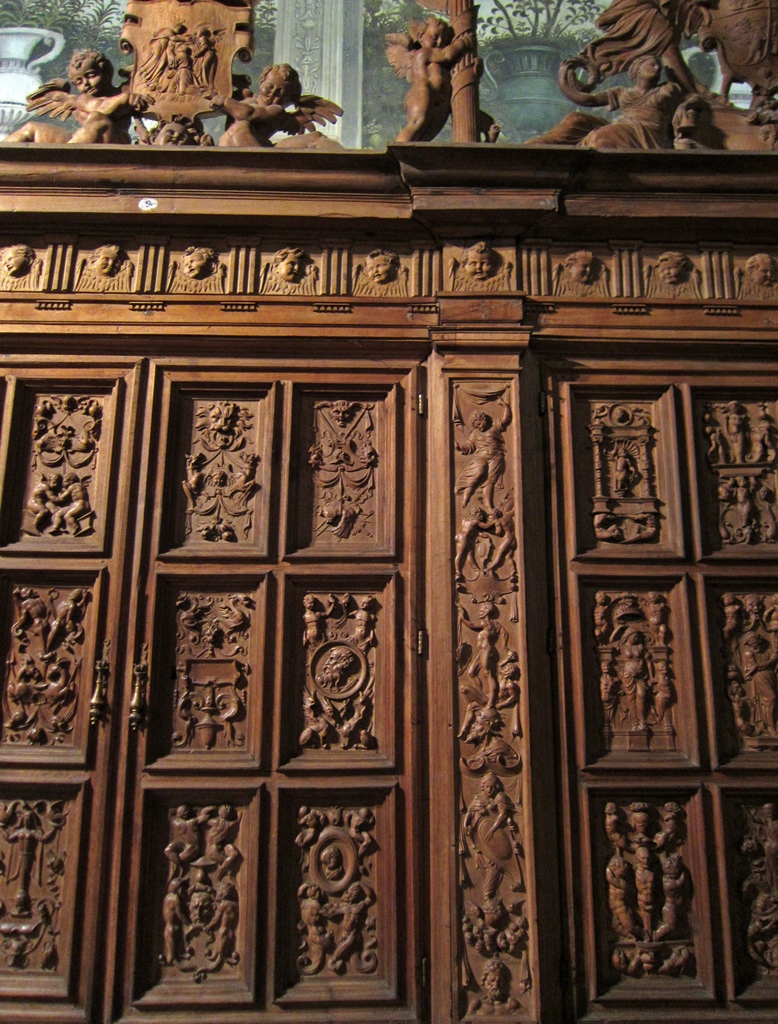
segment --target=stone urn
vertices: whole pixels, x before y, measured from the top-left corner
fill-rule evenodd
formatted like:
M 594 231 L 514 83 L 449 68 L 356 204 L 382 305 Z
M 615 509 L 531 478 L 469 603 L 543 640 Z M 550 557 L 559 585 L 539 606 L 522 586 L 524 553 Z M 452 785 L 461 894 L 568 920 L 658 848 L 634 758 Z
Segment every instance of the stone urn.
M 5 137 L 27 118 L 26 97 L 43 83 L 38 70 L 42 65 L 58 56 L 64 47 L 64 37 L 57 32 L 35 27 L 12 27 L 0 29 L 0 139 Z M 40 46 L 47 47 L 46 51 L 33 59 L 33 55 Z
M 482 104 L 503 125 L 505 140 L 516 143 L 523 142 L 554 127 L 573 107 L 560 91 L 557 80 L 562 54 L 559 47 L 550 42 L 519 42 L 509 47 L 495 48 L 485 53 L 486 82 L 482 86 Z

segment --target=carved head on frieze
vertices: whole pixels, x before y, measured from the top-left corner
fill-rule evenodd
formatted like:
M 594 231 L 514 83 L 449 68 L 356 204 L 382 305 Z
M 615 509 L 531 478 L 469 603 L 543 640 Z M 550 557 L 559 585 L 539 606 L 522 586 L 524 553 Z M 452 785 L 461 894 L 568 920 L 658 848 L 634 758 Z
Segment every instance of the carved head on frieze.
M 299 283 L 304 273 L 305 254 L 303 249 L 296 247 L 286 247 L 276 252 L 272 259 L 272 267 L 274 275 L 289 283 Z
M 139 138 L 140 143 L 161 146 L 191 146 L 210 147 L 214 146 L 214 140 L 212 136 L 204 131 L 202 123 L 197 118 L 191 119 L 182 115 L 176 115 L 168 120 L 160 120 L 157 124 L 148 134 L 147 138 Z
M 778 289 L 778 261 L 768 253 L 758 253 L 751 256 L 746 262 L 743 270 L 740 274 L 739 298 L 772 298 Z
M 655 264 L 647 268 L 647 293 L 649 297 L 668 298 L 701 298 L 702 294 L 700 281 L 701 276 L 690 257 L 681 251 L 669 250 L 659 255 Z
M 400 268 L 400 261 L 397 253 L 384 249 L 375 249 L 365 258 L 364 273 L 367 278 L 376 284 L 383 285 L 395 280 Z
M 23 244 L 7 246 L 0 254 L 0 265 L 5 273 L 13 277 L 21 277 L 28 274 L 36 259 L 36 253 L 31 247 Z
M 218 263 L 218 253 L 210 247 L 196 246 L 190 246 L 183 253 L 180 264 L 180 271 L 184 276 L 194 279 L 207 277 L 214 272 Z
M 86 262 L 88 269 L 98 276 L 109 277 L 116 273 L 121 257 L 121 250 L 119 246 L 110 244 L 106 244 L 98 247 L 91 253 L 87 256 Z
M 554 295 L 576 295 L 584 297 L 591 295 L 607 295 L 609 291 L 609 272 L 599 257 L 589 250 L 578 250 L 569 254 L 556 268 L 554 275 Z
M 656 266 L 656 273 L 661 281 L 673 285 L 682 283 L 687 280 L 693 269 L 693 265 L 689 257 L 678 251 L 667 251 L 659 256 Z
M 451 269 L 452 287 L 454 291 L 488 291 L 509 290 L 513 265 L 509 262 L 485 240 L 479 240 L 462 250 L 461 260 L 451 259 Z

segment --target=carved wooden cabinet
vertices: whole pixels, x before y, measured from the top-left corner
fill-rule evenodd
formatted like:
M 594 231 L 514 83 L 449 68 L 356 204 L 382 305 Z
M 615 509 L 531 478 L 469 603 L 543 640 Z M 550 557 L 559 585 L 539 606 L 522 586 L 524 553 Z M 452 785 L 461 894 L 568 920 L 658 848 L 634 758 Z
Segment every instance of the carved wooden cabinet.
M 0 496 L 0 1022 L 101 1022 L 473 1022 L 772 1021 L 778 1011 L 778 351 L 773 288 L 759 271 L 776 259 L 771 155 L 608 154 L 536 149 L 403 146 L 383 155 L 100 148 L 2 150 Z

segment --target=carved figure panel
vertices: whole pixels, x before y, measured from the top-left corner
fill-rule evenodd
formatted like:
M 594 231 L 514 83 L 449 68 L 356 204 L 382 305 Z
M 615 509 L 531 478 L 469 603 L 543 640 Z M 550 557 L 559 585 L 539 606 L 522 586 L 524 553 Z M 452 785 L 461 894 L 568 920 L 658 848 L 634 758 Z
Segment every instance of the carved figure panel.
M 520 1011 L 532 981 L 528 949 L 523 821 L 518 604 L 517 537 L 513 459 L 517 448 L 511 382 L 475 380 L 452 383 L 452 406 L 454 462 L 454 506 L 461 519 L 454 539 L 454 578 L 458 626 L 456 660 L 459 696 L 460 784 L 460 861 L 463 987 L 461 998 L 466 1013 L 505 1013 Z
M 232 94 L 232 62 L 236 55 L 248 61 L 252 44 L 250 3 L 239 0 L 201 0 L 195 7 L 181 0 L 130 0 L 126 9 L 121 44 L 124 52 L 135 53 L 130 81 L 130 91 L 145 98 L 149 113 L 158 118 L 168 120 L 177 114 L 192 118 L 212 110 L 214 94 Z
M 44 262 L 30 246 L 25 244 L 12 244 L 0 250 L 0 291 L 40 291 L 44 284 Z
M 306 677 L 302 696 L 303 728 L 298 741 L 302 748 L 326 749 L 336 746 L 343 750 L 372 750 L 378 747 L 374 726 L 376 676 L 375 649 L 379 642 L 379 615 L 381 605 L 374 594 L 323 594 L 307 593 L 303 598 L 303 643 L 306 653 Z
M 513 264 L 487 242 L 481 240 L 462 250 L 460 258 L 451 257 L 449 268 L 452 290 L 464 292 L 491 292 L 511 290 L 513 278 Z
M 590 405 L 590 418 L 587 428 L 591 439 L 594 474 L 594 494 L 592 498 L 592 515 L 595 538 L 599 542 L 623 544 L 657 542 L 660 536 L 660 502 L 658 497 L 655 458 L 657 430 L 655 423 L 656 414 L 653 403 L 637 403 L 592 401 Z
M 686 809 L 673 799 L 663 802 L 637 800 L 630 802 L 607 802 L 603 812 L 605 838 L 608 844 L 604 859 L 604 894 L 607 901 L 607 926 L 605 935 L 608 963 L 617 978 L 696 977 L 695 938 L 692 903 L 694 883 L 686 858 L 688 841 Z
M 261 270 L 259 293 L 273 295 L 316 295 L 318 291 L 319 268 L 306 251 L 299 247 L 289 246 L 277 251 Z
M 192 400 L 189 449 L 184 458 L 187 473 L 182 484 L 185 502 L 183 544 L 206 543 L 215 545 L 249 543 L 255 538 L 258 514 L 257 498 L 262 486 L 257 479 L 261 461 L 260 448 L 259 402 L 255 401 L 244 404 L 238 401 L 201 399 Z
M 224 294 L 227 267 L 222 263 L 218 252 L 211 247 L 192 245 L 185 249 L 179 259 L 172 261 L 168 274 L 167 289 L 168 293 L 209 294 Z
M 592 615 L 600 673 L 599 688 L 605 750 L 647 751 L 674 750 L 676 745 L 674 713 L 677 697 L 673 679 L 671 615 L 671 604 L 663 593 L 656 591 L 639 594 L 597 591 Z
M 722 546 L 768 544 L 778 543 L 778 480 L 778 432 L 776 428 L 776 406 L 774 400 L 729 400 L 705 403 L 702 414 L 704 432 L 707 444 L 707 462 L 717 482 L 719 540 Z
M 563 296 L 570 295 L 584 297 L 610 295 L 610 270 L 601 259 L 589 250 L 579 250 L 569 254 L 564 260 L 558 263 L 554 271 L 554 295 Z
M 103 423 L 104 401 L 101 397 L 86 395 L 54 394 L 37 396 L 32 418 L 31 456 L 24 494 L 24 508 L 21 527 L 23 536 L 81 538 L 94 534 L 97 513 L 93 506 Z
M 778 593 L 739 592 L 723 594 L 719 600 L 723 660 L 726 674 L 725 686 L 741 748 L 749 750 L 778 749 Z
M 765 253 L 758 253 L 749 257 L 745 262 L 744 267 L 736 272 L 737 292 L 738 298 L 744 299 L 767 300 L 775 300 L 778 295 L 778 262 L 772 255 Z
M 13 617 L 3 693 L 3 742 L 12 744 L 73 746 L 75 725 L 80 707 L 89 700 L 89 679 L 83 669 L 83 660 L 87 611 L 93 595 L 87 587 L 65 588 L 18 586 L 13 590 Z
M 135 265 L 126 252 L 118 244 L 102 244 L 78 260 L 74 291 L 79 292 L 119 292 L 129 293 L 132 289 Z
M 177 680 L 174 691 L 172 748 L 205 751 L 231 750 L 245 745 L 249 680 L 252 674 L 251 638 L 255 605 L 253 596 L 246 593 L 192 593 L 180 592 L 175 600 L 175 649 Z
M 300 806 L 298 814 L 298 830 L 295 840 L 300 852 L 301 880 L 297 893 L 299 912 L 297 928 L 300 940 L 296 960 L 296 969 L 302 979 L 313 977 L 330 978 L 342 976 L 356 979 L 377 973 L 381 953 L 376 862 L 380 852 L 374 831 L 376 822 L 374 808 L 346 806 L 326 807 Z
M 404 297 L 408 295 L 408 268 L 403 265 L 397 253 L 387 249 L 375 249 L 366 256 L 363 262 L 355 267 L 353 295 L 358 296 L 387 297 L 399 296 Z
M 244 809 L 230 804 L 201 806 L 184 803 L 168 811 L 168 841 L 163 853 L 169 864 L 158 928 L 161 935 L 161 952 L 158 957 L 163 981 L 189 974 L 194 982 L 201 983 L 218 974 L 230 976 L 240 961 L 241 916 L 245 909 L 241 895 L 240 873 L 243 862 L 241 831 Z
M 778 974 L 778 812 L 774 800 L 768 800 L 763 803 L 739 803 L 735 816 L 738 821 L 737 834 L 738 870 L 737 879 L 742 910 L 740 924 L 740 949 L 747 959 L 743 966 L 743 973 L 748 980 L 753 981 L 763 978 L 775 978 Z
M 307 453 L 313 484 L 314 541 L 339 545 L 354 538 L 376 539 L 376 471 L 380 461 L 376 436 L 375 405 L 371 402 L 338 399 L 333 401 L 321 401 L 314 404 L 313 428 L 314 440 Z
M 13 799 L 0 804 L 0 925 L 0 974 L 13 973 L 58 972 L 63 949 L 62 930 L 69 923 L 63 913 L 63 889 L 66 876 L 70 876 L 75 868 L 74 851 L 67 848 L 67 823 L 70 807 L 66 800 Z
M 676 299 L 683 298 L 697 299 L 703 297 L 701 275 L 689 256 L 677 251 L 668 251 L 660 254 L 655 263 L 649 265 L 645 272 L 647 297 Z

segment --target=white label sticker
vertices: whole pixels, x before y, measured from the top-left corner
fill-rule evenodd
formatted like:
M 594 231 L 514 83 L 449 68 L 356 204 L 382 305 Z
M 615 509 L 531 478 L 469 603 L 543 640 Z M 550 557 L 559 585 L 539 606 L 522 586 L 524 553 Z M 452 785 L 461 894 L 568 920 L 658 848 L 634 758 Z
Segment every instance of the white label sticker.
M 139 209 L 144 212 L 149 212 L 155 210 L 158 205 L 158 200 L 148 197 L 139 200 L 138 205 Z

